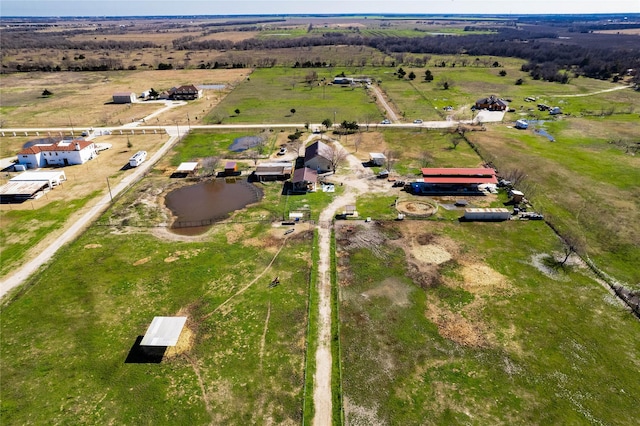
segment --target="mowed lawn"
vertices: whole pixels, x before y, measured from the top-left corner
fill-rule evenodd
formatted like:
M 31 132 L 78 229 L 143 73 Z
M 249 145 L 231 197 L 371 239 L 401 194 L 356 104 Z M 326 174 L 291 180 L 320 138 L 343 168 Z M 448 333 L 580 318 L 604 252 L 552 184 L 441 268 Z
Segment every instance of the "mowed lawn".
M 144 231 L 114 232 L 110 227 L 94 226 L 72 245 L 60 252 L 49 267 L 22 287 L 20 295 L 2 308 L 2 418 L 4 424 L 256 424 L 271 422 L 278 424 L 299 424 L 302 417 L 307 299 L 310 271 L 311 232 L 302 232 L 284 241 L 267 223 L 217 225 L 211 235 L 196 242 L 171 241 L 154 237 Z M 145 363 L 132 348 L 155 316 L 187 315 L 188 321 L 176 351 L 168 349 L 161 363 Z M 275 275 L 280 277 L 280 285 L 269 289 L 269 284 Z
M 339 271 L 343 392 L 347 424 L 441 425 L 446 424 L 608 424 L 635 425 L 635 411 L 640 403 L 640 383 L 637 379 L 640 351 L 640 323 L 581 266 L 558 271 L 544 266 L 543 256 L 553 254 L 557 249 L 555 234 L 542 222 L 465 223 L 436 221 L 409 222 L 405 221 L 337 230 Z

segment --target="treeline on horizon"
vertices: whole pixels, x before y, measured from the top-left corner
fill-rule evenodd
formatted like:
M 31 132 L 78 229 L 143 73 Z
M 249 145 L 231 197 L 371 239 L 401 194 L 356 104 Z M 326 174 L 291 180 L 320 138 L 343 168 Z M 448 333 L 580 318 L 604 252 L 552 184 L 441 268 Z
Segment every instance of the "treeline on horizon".
M 535 79 L 565 83 L 572 77 L 579 76 L 601 79 L 614 79 L 626 74 L 627 70 L 634 70 L 634 82 L 640 82 L 640 44 L 637 36 L 593 34 L 580 28 L 573 27 L 571 39 L 561 39 L 551 25 L 533 30 L 495 27 L 493 34 L 470 34 L 462 36 L 389 37 L 379 36 L 364 36 L 356 32 L 328 32 L 292 38 L 252 38 L 240 41 L 220 40 L 202 40 L 195 36 L 186 36 L 173 41 L 174 50 L 233 52 L 263 51 L 324 46 L 366 46 L 377 50 L 395 59 L 383 64 L 373 63 L 359 65 L 390 66 L 408 65 L 427 66 L 425 62 L 403 63 L 404 58 L 410 59 L 415 55 L 457 55 L 469 57 L 487 56 L 520 58 L 527 61 L 522 70 L 527 72 Z M 20 31 L 5 32 L 2 39 L 3 55 L 10 49 L 54 49 L 88 51 L 134 51 L 142 49 L 158 49 L 162 47 L 151 42 L 109 40 L 71 41 L 64 36 L 73 34 L 43 35 L 36 32 Z M 2 72 L 57 71 L 95 71 L 137 69 L 134 65 L 126 67 L 119 59 L 89 58 L 84 61 L 64 61 L 58 64 L 47 62 L 16 64 L 3 64 Z M 286 66 L 302 66 L 280 62 L 275 57 L 268 60 L 255 59 L 253 63 L 220 61 L 199 66 L 215 68 L 227 67 L 232 68 Z M 305 66 L 327 66 L 329 61 L 309 61 Z M 466 66 L 466 61 L 460 60 L 448 66 Z M 254 27 L 242 27 L 234 30 L 258 30 Z M 346 60 L 344 64 L 330 63 L 334 66 L 348 65 Z

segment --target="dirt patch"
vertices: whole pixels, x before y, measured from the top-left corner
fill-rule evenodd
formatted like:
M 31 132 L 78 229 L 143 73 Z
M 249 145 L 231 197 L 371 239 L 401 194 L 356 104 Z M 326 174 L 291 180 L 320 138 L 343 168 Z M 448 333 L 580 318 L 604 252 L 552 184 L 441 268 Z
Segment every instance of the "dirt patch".
M 402 306 L 409 306 L 409 295 L 413 290 L 412 288 L 396 278 L 387 278 L 375 288 L 371 289 L 361 295 L 368 300 L 371 297 L 383 297 L 389 299 L 393 305 Z
M 148 257 L 147 257 L 140 259 L 132 264 L 134 265 L 132 266 L 138 266 L 146 263 L 152 258 Z
M 481 327 L 477 322 L 472 322 L 459 313 L 452 312 L 435 304 L 430 304 L 427 308 L 426 314 L 427 318 L 433 322 L 438 328 L 439 334 L 443 337 L 451 340 L 461 345 L 472 347 L 483 347 L 487 346 L 487 340 Z
M 422 201 L 401 201 L 397 203 L 396 208 L 399 212 L 411 216 L 424 217 L 428 217 L 434 214 L 437 210 L 437 205 Z
M 363 426 L 383 424 L 378 417 L 376 408 L 368 408 L 354 403 L 346 395 L 344 398 L 345 424 L 348 426 Z
M 176 261 L 182 258 L 187 259 L 198 255 L 201 251 L 202 250 L 196 249 L 192 250 L 182 251 L 177 251 L 173 253 L 169 256 L 164 259 L 164 262 L 169 263 Z
M 378 226 L 374 222 L 358 225 L 340 225 L 336 226 L 336 239 L 342 249 L 349 251 L 360 249 L 365 249 L 370 251 L 376 258 L 383 259 L 386 257 L 384 246 L 387 239 Z
M 91 249 L 103 247 L 102 246 L 101 244 L 88 244 L 83 247 L 86 249 Z
M 452 259 L 452 256 L 447 250 L 440 246 L 435 244 L 427 244 L 429 245 L 414 246 L 409 249 L 412 256 L 419 262 L 426 264 L 434 264 L 439 265 L 444 263 Z
M 195 340 L 195 333 L 190 328 L 188 322 L 184 327 L 175 346 L 169 347 L 166 349 L 164 357 L 168 359 L 176 358 L 175 357 L 184 353 L 189 353 L 193 347 Z
M 465 263 L 465 261 L 461 261 L 462 268 L 460 272 L 463 278 L 462 286 L 465 290 L 477 295 L 483 295 L 494 294 L 500 292 L 505 292 L 511 288 L 510 284 L 505 277 L 485 264 L 477 263 Z

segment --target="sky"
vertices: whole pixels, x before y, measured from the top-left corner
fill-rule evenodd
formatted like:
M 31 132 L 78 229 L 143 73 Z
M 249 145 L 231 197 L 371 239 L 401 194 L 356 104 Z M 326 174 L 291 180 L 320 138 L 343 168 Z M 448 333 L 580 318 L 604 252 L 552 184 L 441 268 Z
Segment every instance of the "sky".
M 578 14 L 601 13 L 640 13 L 640 0 L 532 0 L 528 1 L 510 0 L 429 0 L 415 1 L 393 0 L 380 1 L 372 0 L 317 1 L 297 0 L 227 0 L 204 1 L 122 0 L 0 0 L 0 17 L 17 16 L 87 16 L 218 15 L 279 14 L 331 14 L 350 13 L 373 14 L 379 13 L 468 14 Z

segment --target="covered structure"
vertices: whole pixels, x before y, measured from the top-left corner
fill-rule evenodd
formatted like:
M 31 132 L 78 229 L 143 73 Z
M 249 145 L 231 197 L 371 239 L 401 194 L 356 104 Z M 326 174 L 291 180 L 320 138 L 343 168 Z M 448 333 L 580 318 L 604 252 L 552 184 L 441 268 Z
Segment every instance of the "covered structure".
M 227 176 L 231 176 L 236 175 L 238 171 L 238 167 L 237 162 L 233 161 L 227 161 L 225 165 L 224 170 L 224 174 Z
M 199 166 L 199 162 L 182 162 L 178 167 L 174 173 L 190 175 L 194 174 L 197 170 Z
M 188 317 L 170 317 L 158 316 L 153 319 L 140 343 L 140 346 L 154 346 L 159 347 L 176 346 L 183 328 Z
M 315 170 L 304 167 L 296 170 L 295 171 L 292 179 L 293 189 L 296 192 L 315 192 L 318 178 L 317 173 Z
M 473 193 L 482 194 L 479 188 L 480 185 L 493 184 L 497 184 L 497 179 L 495 170 L 491 168 L 421 168 L 423 176 L 422 181 L 411 183 L 411 192 L 415 194 L 451 194 L 458 195 L 462 193 Z
M 112 98 L 114 104 L 121 104 L 132 103 L 136 102 L 137 97 L 135 92 L 118 92 L 113 94 Z
M 13 178 L 8 182 L 0 187 L 0 201 L 3 203 L 20 203 L 30 199 L 36 199 L 43 195 L 46 191 L 51 189 L 60 184 L 67 179 L 64 171 L 60 170 L 54 171 L 27 171 Z
M 259 181 L 264 181 L 285 180 L 290 178 L 293 170 L 292 162 L 265 162 L 257 165 L 254 174 Z
M 376 166 L 384 166 L 387 160 L 386 156 L 382 153 L 378 153 L 372 152 L 374 153 L 369 153 L 370 160 L 370 163 Z

